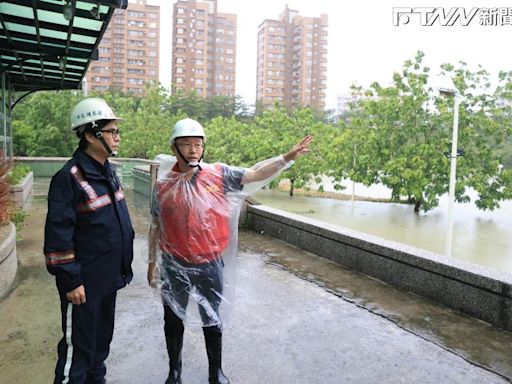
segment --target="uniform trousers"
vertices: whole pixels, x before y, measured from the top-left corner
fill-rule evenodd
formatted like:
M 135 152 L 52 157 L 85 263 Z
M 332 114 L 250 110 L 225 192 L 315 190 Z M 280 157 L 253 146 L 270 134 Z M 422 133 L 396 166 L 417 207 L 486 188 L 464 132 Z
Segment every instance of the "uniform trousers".
M 65 294 L 60 294 L 63 336 L 58 345 L 58 359 L 56 367 L 54 384 L 104 384 L 106 371 L 105 361 L 109 353 L 110 345 L 113 335 L 116 299 L 117 291 L 97 299 L 89 300 L 83 304 L 75 305 L 66 300 Z

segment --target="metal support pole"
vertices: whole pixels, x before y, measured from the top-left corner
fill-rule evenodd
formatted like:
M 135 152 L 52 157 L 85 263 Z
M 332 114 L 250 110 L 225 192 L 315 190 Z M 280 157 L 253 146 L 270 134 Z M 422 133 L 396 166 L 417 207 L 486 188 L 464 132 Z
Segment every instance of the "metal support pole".
M 453 120 L 452 141 L 452 145 L 450 161 L 450 172 L 449 191 L 448 214 L 448 223 L 447 234 L 445 244 L 445 255 L 451 258 L 452 254 L 453 223 L 453 209 L 455 197 L 456 177 L 457 155 L 458 127 L 459 105 L 460 101 L 460 97 L 457 92 L 454 97 L 454 115 Z
M 355 183 L 352 179 L 352 206 L 354 206 L 355 198 Z M 353 166 L 355 172 L 356 162 L 356 154 L 357 144 L 354 144 L 353 159 Z

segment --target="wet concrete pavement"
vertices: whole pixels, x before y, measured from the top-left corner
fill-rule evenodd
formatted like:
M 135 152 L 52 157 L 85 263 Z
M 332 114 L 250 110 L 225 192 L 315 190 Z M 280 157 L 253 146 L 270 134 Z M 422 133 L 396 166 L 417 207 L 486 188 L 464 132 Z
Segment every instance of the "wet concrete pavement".
M 224 370 L 233 384 L 322 383 L 509 383 L 512 376 L 512 333 L 497 329 L 489 325 L 378 281 L 344 269 L 335 264 L 260 234 L 241 230 L 236 297 L 231 325 L 225 332 L 223 361 Z M 38 384 L 51 382 L 57 341 L 60 336 L 60 319 L 57 296 L 52 279 L 46 272 L 41 252 L 43 224 L 46 207 L 43 196 L 36 196 L 27 225 L 18 244 L 18 255 L 20 267 L 16 289 L 0 305 L 0 383 Z M 162 308 L 158 298 L 145 283 L 145 235 L 147 228 L 147 201 L 131 195 L 131 210 L 137 233 L 133 283 L 119 292 L 115 335 L 108 361 L 108 383 L 113 384 L 163 384 L 167 374 L 167 361 L 163 330 Z M 202 333 L 197 328 L 186 329 L 183 353 L 183 380 L 185 384 L 207 384 L 207 362 Z

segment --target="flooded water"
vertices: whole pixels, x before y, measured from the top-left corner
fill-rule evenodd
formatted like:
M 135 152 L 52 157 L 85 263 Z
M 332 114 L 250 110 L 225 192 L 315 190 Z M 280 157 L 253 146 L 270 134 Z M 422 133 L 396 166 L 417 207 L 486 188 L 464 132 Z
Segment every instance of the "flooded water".
M 355 230 L 442 254 L 444 253 L 444 244 L 447 225 L 447 198 L 441 199 L 438 207 L 426 213 L 414 214 L 412 206 L 403 204 L 337 200 L 333 199 L 299 196 L 290 197 L 287 192 L 271 190 L 260 190 L 252 196 L 261 203 L 269 206 Z M 473 204 L 455 204 L 454 210 L 453 245 L 452 256 L 456 258 L 496 269 L 505 272 L 512 273 L 512 201 L 503 202 L 501 208 L 492 212 L 479 211 Z

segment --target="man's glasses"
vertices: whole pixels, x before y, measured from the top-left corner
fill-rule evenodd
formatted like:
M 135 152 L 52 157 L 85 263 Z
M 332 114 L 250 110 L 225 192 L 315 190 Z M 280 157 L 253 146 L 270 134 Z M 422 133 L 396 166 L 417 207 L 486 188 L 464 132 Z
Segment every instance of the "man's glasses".
M 116 128 L 112 128 L 110 129 L 105 129 L 100 131 L 102 132 L 109 133 L 110 135 L 114 137 L 115 136 L 120 137 L 120 129 Z
M 177 142 L 176 145 L 186 150 L 189 150 L 193 148 L 198 151 L 203 149 L 204 147 L 203 143 L 181 143 Z

